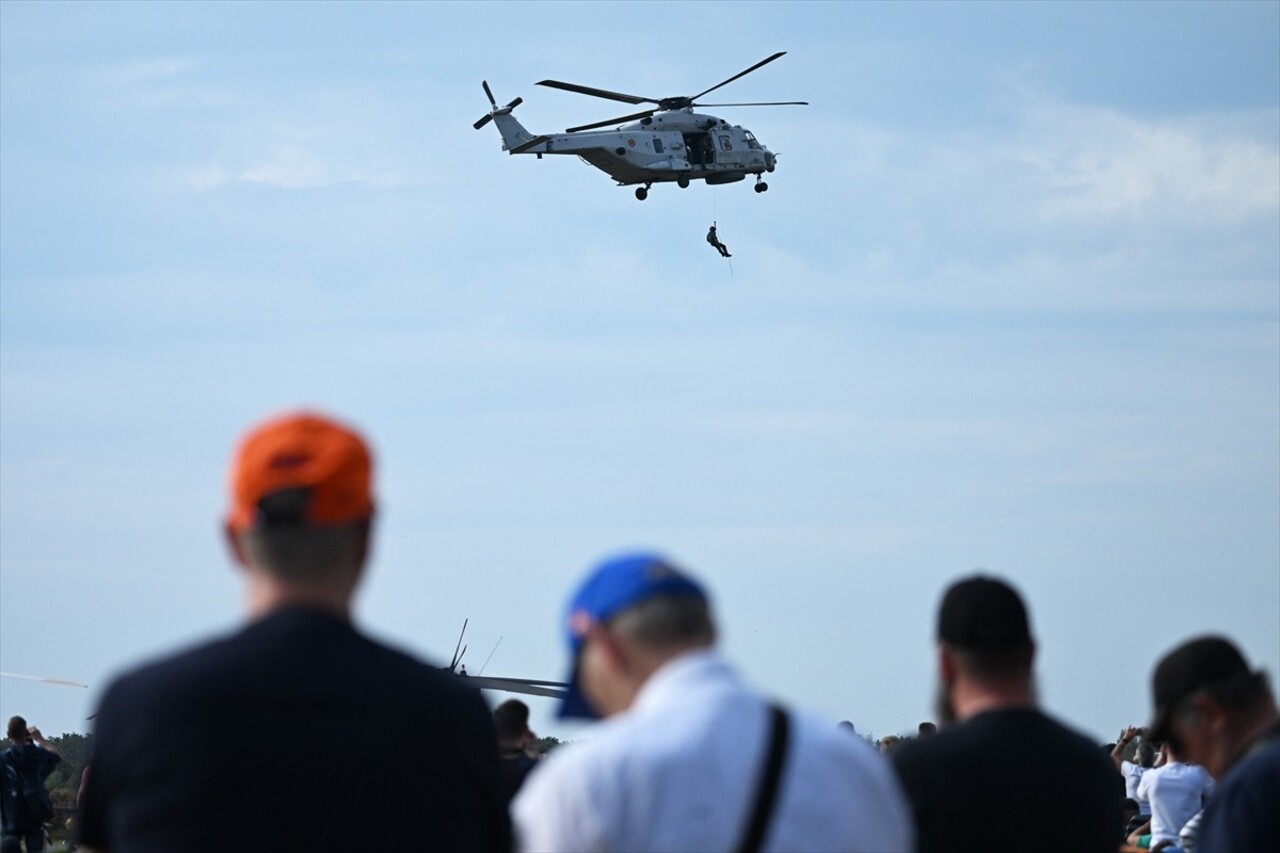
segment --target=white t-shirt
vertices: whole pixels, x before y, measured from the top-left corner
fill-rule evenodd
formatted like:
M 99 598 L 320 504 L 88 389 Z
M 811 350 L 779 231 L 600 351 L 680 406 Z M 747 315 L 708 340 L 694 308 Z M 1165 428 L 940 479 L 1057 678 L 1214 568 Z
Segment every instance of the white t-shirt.
M 1151 816 L 1152 846 L 1164 840 L 1177 841 L 1183 825 L 1203 807 L 1203 803 L 1213 791 L 1214 783 L 1208 773 L 1200 766 L 1178 762 L 1172 762 L 1160 767 L 1147 770 L 1139 782 L 1138 793 L 1149 801 L 1151 806 Z
M 527 780 L 512 805 L 518 848 L 529 851 L 703 851 L 735 849 L 745 832 L 766 748 L 769 714 L 766 699 L 746 685 L 717 653 L 707 650 L 681 655 L 651 675 L 629 709 L 584 732 L 581 740 L 556 750 Z M 913 850 L 913 830 L 908 803 L 890 766 L 868 743 L 824 720 L 788 707 L 791 728 L 775 808 L 761 847 L 766 850 L 876 851 L 885 853 Z
M 1127 761 L 1121 761 L 1121 771 L 1125 781 L 1127 797 L 1136 801 L 1139 808 L 1139 815 L 1149 816 L 1151 812 L 1150 803 L 1144 797 L 1140 797 L 1138 791 L 1140 781 L 1143 775 L 1148 769 L 1138 764 Z

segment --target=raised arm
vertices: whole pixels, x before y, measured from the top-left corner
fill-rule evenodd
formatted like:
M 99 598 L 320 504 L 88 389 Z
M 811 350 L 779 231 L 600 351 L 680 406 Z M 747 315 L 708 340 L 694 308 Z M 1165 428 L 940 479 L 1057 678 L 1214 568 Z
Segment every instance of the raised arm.
M 1124 751 L 1129 743 L 1142 732 L 1141 728 L 1133 726 L 1128 726 L 1121 733 L 1115 746 L 1111 752 L 1111 758 L 1117 770 L 1123 772 L 1122 764 Z
M 42 748 L 61 758 L 60 752 L 55 745 L 44 737 L 38 728 L 32 727 L 28 729 L 29 735 L 34 742 Z

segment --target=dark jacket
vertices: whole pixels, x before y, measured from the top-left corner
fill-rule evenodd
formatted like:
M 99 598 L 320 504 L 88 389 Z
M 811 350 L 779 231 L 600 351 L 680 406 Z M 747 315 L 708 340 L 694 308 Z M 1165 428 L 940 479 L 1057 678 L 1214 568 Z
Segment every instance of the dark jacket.
M 28 743 L 20 746 L 15 744 L 0 754 L 0 775 L 3 779 L 3 831 L 7 834 L 22 834 L 36 829 L 40 823 L 31 814 L 26 804 L 27 796 L 43 798 L 47 804 L 48 798 L 45 781 L 60 761 L 60 756 L 33 743 Z

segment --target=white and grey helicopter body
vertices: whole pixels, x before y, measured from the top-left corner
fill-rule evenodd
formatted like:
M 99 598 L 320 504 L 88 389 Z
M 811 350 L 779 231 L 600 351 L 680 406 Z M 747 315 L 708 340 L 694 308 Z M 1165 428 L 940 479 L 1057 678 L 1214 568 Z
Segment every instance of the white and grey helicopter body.
M 511 113 L 524 100 L 519 97 L 503 107 L 498 107 L 486 80 L 481 83 L 493 109 L 473 125 L 477 130 L 492 120 L 502 136 L 503 149 L 512 154 L 573 154 L 611 176 L 620 186 L 637 184 L 636 198 L 644 200 L 652 183 L 673 182 L 683 189 L 696 179 L 719 185 L 744 180 L 749 173 L 756 176 L 756 193 L 769 189 L 762 176 L 775 170 L 778 156 L 762 145 L 750 131 L 716 116 L 695 112 L 693 107 L 804 105 L 808 102 L 774 102 L 698 104 L 697 99 L 782 56 L 783 51 L 696 95 L 653 99 L 552 80 L 539 81 L 538 85 L 634 104 L 654 103 L 654 109 L 567 129 L 563 134 L 533 135 Z M 617 125 L 608 131 L 597 129 Z

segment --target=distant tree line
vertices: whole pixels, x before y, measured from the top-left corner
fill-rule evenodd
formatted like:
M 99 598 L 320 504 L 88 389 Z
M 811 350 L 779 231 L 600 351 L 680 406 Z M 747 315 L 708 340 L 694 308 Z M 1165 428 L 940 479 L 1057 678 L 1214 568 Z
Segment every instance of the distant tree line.
M 539 756 L 544 756 L 554 749 L 562 745 L 564 743 L 557 738 L 549 736 L 538 738 L 535 742 L 535 747 Z

